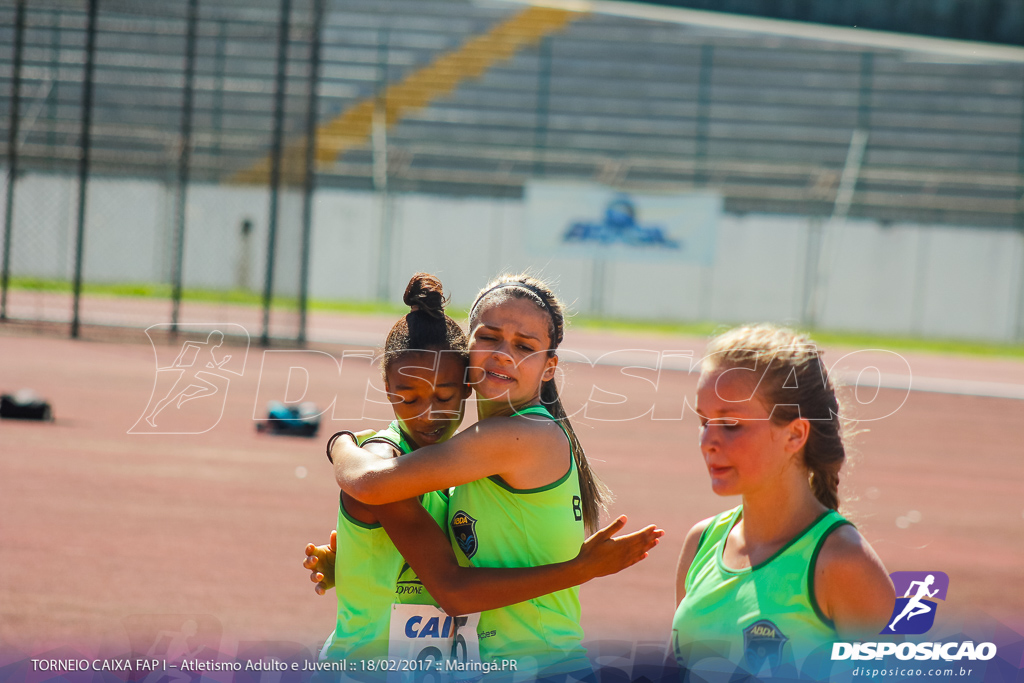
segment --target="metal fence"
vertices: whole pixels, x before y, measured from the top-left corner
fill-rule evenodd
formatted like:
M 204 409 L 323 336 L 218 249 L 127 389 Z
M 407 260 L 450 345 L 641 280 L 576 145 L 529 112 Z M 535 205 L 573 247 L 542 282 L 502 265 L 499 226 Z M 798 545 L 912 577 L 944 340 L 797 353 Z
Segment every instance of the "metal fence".
M 686 25 L 664 18 L 524 10 L 523 5 L 437 0 L 0 0 L 0 134 L 4 159 L 1 316 L 69 322 L 72 334 L 100 317 L 80 295 L 85 286 L 138 286 L 166 297 L 168 320 L 175 324 L 197 303 L 228 306 L 233 301 L 259 302 L 261 336 L 305 340 L 314 193 L 323 189 L 517 198 L 534 177 L 587 179 L 633 189 L 712 188 L 724 194 L 726 211 L 827 217 L 836 213 L 888 223 L 904 221 L 1024 229 L 1024 50 L 996 57 L 873 45 Z M 34 292 L 17 314 L 9 306 L 12 292 Z
M 276 334 L 302 340 L 312 172 L 317 87 L 323 0 L 285 0 L 263 3 L 178 0 L 156 3 L 107 0 L 43 1 L 0 6 L 3 43 L 9 47 L 3 105 L 7 125 L 2 317 L 6 317 L 12 275 L 27 287 L 53 291 L 40 307 L 53 310 L 40 316 L 68 320 L 73 337 L 91 317 L 80 296 L 84 283 L 162 283 L 170 301 L 169 319 L 175 325 L 189 299 L 188 287 L 224 292 L 223 301 L 235 300 L 223 290 L 244 290 L 262 295 L 264 341 L 271 334 L 270 315 L 275 312 Z M 251 197 L 251 219 L 237 226 L 244 252 L 210 239 L 205 223 L 217 216 L 189 216 L 190 195 L 262 157 L 267 158 L 266 180 Z M 188 282 L 187 243 L 201 243 L 193 259 L 223 260 L 222 268 L 237 272 L 233 283 Z M 298 278 L 288 302 L 274 299 L 280 277 Z M 284 155 L 285 140 L 299 134 L 307 141 L 301 154 Z M 266 243 L 256 250 L 251 232 L 258 221 Z M 137 231 L 112 228 L 126 221 L 138 221 Z M 262 289 L 256 283 L 259 255 L 263 255 Z M 297 243 L 297 248 L 280 249 L 282 238 Z

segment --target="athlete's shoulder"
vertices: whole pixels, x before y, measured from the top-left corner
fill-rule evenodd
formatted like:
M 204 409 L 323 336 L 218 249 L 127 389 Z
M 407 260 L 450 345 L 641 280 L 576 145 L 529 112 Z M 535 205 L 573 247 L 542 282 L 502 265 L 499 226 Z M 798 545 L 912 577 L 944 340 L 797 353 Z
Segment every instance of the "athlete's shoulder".
M 714 523 L 718 519 L 718 515 L 706 518 L 695 524 L 691 528 L 687 533 L 684 542 L 684 550 L 691 546 L 695 554 L 706 532 Z
M 537 442 L 546 442 L 563 443 L 565 438 L 561 425 L 545 411 L 539 412 L 529 411 L 510 416 L 492 417 L 472 425 L 463 433 L 474 433 L 492 439 L 505 440 L 510 445 L 520 448 L 525 445 L 542 445 Z
M 822 541 L 817 560 L 817 569 L 846 574 L 850 574 L 867 570 L 876 572 L 881 571 L 885 577 L 884 566 L 871 546 L 851 523 L 837 525 Z
M 403 450 L 397 445 L 389 440 L 381 439 L 369 439 L 363 443 L 361 447 L 365 450 L 374 454 L 382 458 L 389 458 L 396 457 L 402 454 Z
M 815 598 L 826 616 L 834 622 L 839 633 L 857 634 L 867 631 L 879 632 L 891 614 L 895 601 L 895 590 L 884 565 L 874 550 L 853 525 L 847 524 L 834 528 L 823 541 L 813 567 Z
M 685 537 L 679 563 L 679 569 L 684 575 L 695 557 L 700 547 L 708 529 L 710 528 L 717 517 L 709 517 L 693 525 Z
M 686 577 L 708 531 L 721 515 L 717 515 L 704 519 L 692 526 L 685 537 L 677 568 L 676 602 L 679 603 L 685 595 L 686 589 Z
M 414 449 L 413 443 L 407 437 L 401 428 L 397 420 L 390 422 L 388 427 L 378 431 L 358 441 L 359 445 L 367 450 L 371 450 L 371 444 L 391 445 L 392 450 L 387 452 L 387 457 L 392 457 L 410 452 Z M 382 446 L 378 446 L 375 452 L 383 453 Z

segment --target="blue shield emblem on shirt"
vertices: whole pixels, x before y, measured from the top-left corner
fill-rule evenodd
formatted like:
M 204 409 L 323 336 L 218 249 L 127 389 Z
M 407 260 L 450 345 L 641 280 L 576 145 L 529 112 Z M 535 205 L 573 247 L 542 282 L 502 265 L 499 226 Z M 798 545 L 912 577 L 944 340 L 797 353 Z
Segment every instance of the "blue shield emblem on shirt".
M 478 550 L 478 540 L 475 531 L 475 525 L 477 520 L 473 518 L 466 512 L 459 510 L 453 516 L 450 523 L 453 535 L 459 547 L 467 558 L 472 558 Z
M 744 640 L 744 652 L 746 660 L 751 672 L 756 674 L 762 667 L 766 661 L 771 669 L 775 670 L 782 662 L 783 648 L 788 639 L 771 621 L 762 619 L 743 630 Z

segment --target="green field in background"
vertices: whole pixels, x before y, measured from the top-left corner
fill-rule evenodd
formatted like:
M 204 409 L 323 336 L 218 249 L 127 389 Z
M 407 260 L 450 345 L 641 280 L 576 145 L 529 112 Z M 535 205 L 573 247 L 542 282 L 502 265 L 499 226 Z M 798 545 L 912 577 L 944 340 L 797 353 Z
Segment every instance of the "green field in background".
M 1017 358 L 1024 359 L 1024 344 L 1005 344 L 953 339 L 931 339 L 877 335 L 829 330 L 805 330 L 821 345 L 910 351 L 960 355 Z M 594 318 L 580 314 L 570 316 L 569 325 L 579 329 L 620 333 L 708 338 L 729 328 L 730 324 L 707 322 L 675 322 Z M 407 307 L 387 302 L 328 301 L 312 299 L 308 301 L 310 311 L 400 316 L 409 311 Z M 171 286 L 163 284 L 91 284 L 82 285 L 82 293 L 124 297 L 171 298 Z M 256 306 L 262 305 L 262 295 L 248 291 L 218 291 L 186 288 L 182 299 Z M 72 289 L 70 282 L 25 278 L 11 278 L 10 285 L 12 289 L 70 293 Z M 278 310 L 298 311 L 298 300 L 294 297 L 273 297 L 272 306 Z M 458 321 L 468 317 L 468 307 L 451 306 L 447 312 Z

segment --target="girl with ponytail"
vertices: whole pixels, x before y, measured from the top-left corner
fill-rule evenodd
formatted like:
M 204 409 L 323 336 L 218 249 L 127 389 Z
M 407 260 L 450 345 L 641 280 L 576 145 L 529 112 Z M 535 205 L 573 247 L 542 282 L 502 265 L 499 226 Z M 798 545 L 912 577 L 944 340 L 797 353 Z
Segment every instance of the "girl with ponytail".
M 694 525 L 686 538 L 678 567 L 675 613 L 672 638 L 676 659 L 683 669 L 699 676 L 702 658 L 726 658 L 737 667 L 733 675 L 759 676 L 767 666 L 770 676 L 791 679 L 827 676 L 832 641 L 879 635 L 896 603 L 893 585 L 880 559 L 855 528 L 838 513 L 839 473 L 845 458 L 841 408 L 820 351 L 811 340 L 783 328 L 763 325 L 736 328 L 711 340 L 702 364 L 695 409 L 700 421 L 700 446 L 716 495 L 741 495 L 742 505 Z M 827 667 L 820 671 L 808 670 L 816 662 Z M 824 655 L 809 659 L 816 650 Z
M 595 530 L 606 491 L 595 478 L 560 401 L 554 377 L 558 361 L 556 350 L 565 332 L 562 306 L 548 287 L 530 276 L 505 276 L 482 289 L 471 308 L 468 380 L 476 393 L 479 422 L 445 442 L 423 448 L 399 459 L 382 460 L 357 447 L 349 437 L 336 440 L 333 450 L 336 477 L 344 492 L 368 504 L 384 504 L 455 485 L 449 501 L 448 527 L 459 562 L 479 567 L 521 567 L 562 562 L 573 558 L 587 532 Z M 480 655 L 486 662 L 518 661 L 517 676 L 527 678 L 590 678 L 590 666 L 582 641 L 578 587 L 481 613 L 478 627 Z
M 625 523 L 624 516 L 584 541 L 584 519 L 595 531 L 600 493 L 573 432 L 540 407 L 543 393 L 557 414 L 564 416 L 551 375 L 557 362 L 553 351 L 561 337 L 561 308 L 548 289 L 544 300 L 522 300 L 522 295 L 481 296 L 474 307 L 472 341 L 443 311 L 445 301 L 439 281 L 421 272 L 411 280 L 404 299 L 412 310 L 389 333 L 380 365 L 397 420 L 389 428 L 366 440 L 341 431 L 327 443 L 342 490 L 338 535 L 357 540 L 339 544 L 335 567 L 339 604 L 338 626 L 324 649 L 324 658 L 396 659 L 396 615 L 403 614 L 402 623 L 430 624 L 430 608 L 392 608 L 390 603 L 406 603 L 418 582 L 450 617 L 480 611 L 478 627 L 460 642 L 477 641 L 482 659 L 518 661 L 517 675 L 523 675 L 530 656 L 548 665 L 570 661 L 563 673 L 590 668 L 580 645 L 578 584 L 619 571 L 645 557 L 663 533 L 651 526 L 630 535 L 612 537 Z M 454 438 L 468 394 L 466 375 L 477 388 L 481 422 Z M 307 547 L 307 566 L 321 583 L 329 571 L 325 548 Z M 543 421 L 511 417 L 518 412 L 547 415 Z M 450 527 L 455 543 L 441 529 Z M 548 312 L 559 311 L 556 324 Z

